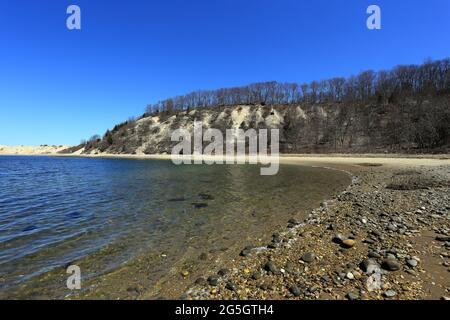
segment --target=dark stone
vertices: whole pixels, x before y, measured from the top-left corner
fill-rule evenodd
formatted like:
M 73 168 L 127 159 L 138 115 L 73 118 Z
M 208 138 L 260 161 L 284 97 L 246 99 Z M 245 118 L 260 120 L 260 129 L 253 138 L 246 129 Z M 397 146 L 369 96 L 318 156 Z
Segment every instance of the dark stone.
M 203 277 L 199 277 L 201 278 L 196 279 L 195 284 L 198 285 L 203 286 L 207 284 L 207 282 Z
M 214 197 L 208 194 L 204 193 L 199 193 L 198 196 L 201 200 L 213 200 L 214 198 Z
M 346 299 L 353 300 L 358 300 L 359 298 L 359 294 L 353 292 L 348 292 L 350 293 L 347 293 L 346 297 L 348 298 Z
M 346 238 L 344 235 L 340 234 L 336 234 L 333 238 L 332 241 L 337 244 L 342 244 L 343 240 L 347 239 Z
M 193 207 L 196 209 L 204 208 L 208 206 L 206 203 L 192 203 Z
M 245 257 L 246 256 L 250 255 L 251 251 L 253 248 L 249 246 L 245 247 L 240 253 L 240 255 Z
M 264 268 L 265 270 L 274 274 L 279 274 L 280 272 L 276 265 L 272 261 L 268 261 L 264 266 Z
M 297 219 L 293 218 L 289 219 L 288 223 L 293 225 L 297 225 L 301 224 Z
M 391 271 L 396 271 L 400 270 L 401 266 L 399 262 L 393 259 L 385 259 L 384 261 L 383 259 L 382 265 L 381 267 L 386 270 Z
M 370 251 L 368 254 L 368 257 L 371 258 L 377 259 L 381 258 L 381 255 L 378 253 L 374 251 Z
M 222 277 L 229 273 L 229 270 L 227 269 L 221 269 L 218 271 L 218 275 Z
M 290 287 L 289 290 L 295 297 L 299 297 L 301 295 L 301 291 L 300 288 L 295 285 L 294 285 Z
M 236 291 L 237 287 L 236 286 L 233 282 L 227 282 L 225 287 L 227 287 L 225 288 L 231 291 Z
M 172 198 L 167 201 L 169 202 L 182 202 L 186 200 L 184 197 L 179 197 L 181 198 Z
M 435 239 L 437 240 L 435 241 L 444 242 L 450 241 L 450 236 L 438 236 Z
M 213 286 L 217 286 L 218 284 L 218 277 L 216 276 L 209 276 L 207 280 L 207 281 L 209 284 L 209 285 Z
M 208 254 L 206 253 L 202 253 L 199 255 L 199 259 L 202 260 L 207 260 L 208 256 Z
M 256 280 L 260 279 L 262 275 L 261 274 L 260 272 L 254 272 L 252 275 L 252 279 Z

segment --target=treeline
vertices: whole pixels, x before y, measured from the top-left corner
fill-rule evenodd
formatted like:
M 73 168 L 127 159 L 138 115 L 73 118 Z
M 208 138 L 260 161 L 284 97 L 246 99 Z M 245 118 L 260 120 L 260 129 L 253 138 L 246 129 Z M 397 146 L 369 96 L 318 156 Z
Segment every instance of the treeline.
M 147 106 L 146 115 L 164 112 L 172 112 L 202 108 L 206 108 L 241 105 L 285 105 L 306 103 L 310 104 L 323 103 L 356 102 L 364 102 L 375 101 L 379 103 L 392 103 L 401 98 L 412 96 L 416 97 L 448 93 L 450 89 L 450 58 L 434 61 L 427 61 L 421 65 L 400 65 L 389 71 L 382 71 L 376 72 L 369 70 L 348 78 L 338 77 L 326 80 L 312 82 L 308 84 L 269 82 L 251 84 L 243 87 L 225 88 L 214 90 L 200 90 L 171 98 Z

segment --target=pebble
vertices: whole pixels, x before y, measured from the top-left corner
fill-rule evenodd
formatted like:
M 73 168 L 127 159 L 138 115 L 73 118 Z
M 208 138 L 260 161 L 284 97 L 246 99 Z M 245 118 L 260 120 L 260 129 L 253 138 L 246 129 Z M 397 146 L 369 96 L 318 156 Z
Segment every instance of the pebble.
M 302 255 L 301 260 L 307 263 L 312 263 L 315 259 L 316 258 L 315 254 L 311 252 L 308 252 Z
M 227 282 L 225 287 L 227 287 L 225 288 L 231 291 L 236 291 L 237 287 L 236 286 L 233 282 Z
M 264 269 L 269 272 L 272 272 L 274 274 L 279 274 L 280 272 L 279 270 L 274 263 L 275 262 L 269 261 L 264 265 Z
M 348 292 L 346 296 L 348 298 L 346 299 L 353 300 L 358 300 L 359 298 L 359 294 L 352 292 Z
M 341 244 L 346 238 L 345 236 L 339 233 L 335 235 L 332 240 L 334 243 Z
M 353 274 L 354 273 L 348 272 L 346 275 L 347 278 L 351 280 L 353 280 L 355 278 Z
M 207 281 L 209 284 L 209 285 L 213 286 L 217 286 L 218 284 L 218 277 L 216 276 L 209 276 L 207 280 Z
M 366 259 L 362 261 L 360 265 L 361 270 L 367 273 L 367 274 L 371 274 L 376 271 L 379 270 L 379 266 L 378 265 L 374 260 L 370 259 Z
M 252 249 L 253 248 L 248 246 L 244 248 L 240 253 L 240 255 L 245 257 L 249 255 L 250 255 Z
M 301 295 L 301 292 L 300 288 L 294 285 L 290 287 L 289 290 L 295 297 L 297 297 Z
M 207 282 L 203 277 L 199 277 L 201 278 L 196 279 L 195 284 L 203 286 L 207 284 Z
M 183 271 L 181 271 L 181 275 L 184 277 L 187 277 L 189 274 L 189 272 L 185 270 Z
M 413 259 L 409 259 L 408 261 L 407 259 L 407 265 L 412 268 L 416 267 L 418 264 L 417 260 Z
M 391 289 L 389 291 L 388 289 L 385 293 L 384 291 L 384 296 L 388 298 L 391 298 L 397 295 L 397 292 Z
M 401 266 L 396 260 L 392 259 L 384 259 L 382 263 L 382 268 L 389 271 L 396 271 L 400 270 Z
M 227 269 L 220 269 L 217 274 L 222 277 L 229 273 L 229 270 Z
M 342 246 L 346 248 L 352 248 L 356 243 L 356 241 L 352 239 L 346 239 L 342 241 Z

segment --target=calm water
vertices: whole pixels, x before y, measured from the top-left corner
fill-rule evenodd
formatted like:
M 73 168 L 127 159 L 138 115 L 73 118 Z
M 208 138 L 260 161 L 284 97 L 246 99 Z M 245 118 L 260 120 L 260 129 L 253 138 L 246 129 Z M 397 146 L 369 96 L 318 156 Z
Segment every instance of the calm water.
M 142 254 L 153 254 L 158 258 L 163 253 L 167 258 L 148 267 L 155 283 L 182 260 L 186 261 L 202 252 L 214 253 L 237 245 L 241 246 L 245 240 L 278 224 L 285 224 L 287 218 L 295 215 L 300 210 L 328 196 L 348 183 L 348 177 L 341 172 L 297 166 L 281 166 L 279 174 L 275 176 L 259 176 L 259 166 L 191 165 L 175 166 L 169 161 L 143 161 L 133 160 L 33 157 L 0 157 L 0 293 L 7 294 L 26 284 L 41 282 L 45 274 L 75 261 L 85 266 L 85 275 L 92 278 L 122 266 Z

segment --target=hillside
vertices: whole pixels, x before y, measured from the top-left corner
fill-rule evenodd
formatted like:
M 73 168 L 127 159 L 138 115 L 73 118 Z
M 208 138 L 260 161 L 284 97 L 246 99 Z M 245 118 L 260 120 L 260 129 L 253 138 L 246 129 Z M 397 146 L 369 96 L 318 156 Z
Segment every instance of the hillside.
M 247 129 L 280 128 L 280 151 L 286 153 L 378 153 L 382 152 L 413 153 L 448 152 L 450 141 L 450 59 L 435 61 L 427 61 L 421 65 L 409 65 L 399 66 L 391 70 L 375 72 L 370 70 L 347 78 L 335 78 L 303 84 L 270 82 L 258 83 L 241 87 L 194 91 L 188 94 L 167 99 L 148 106 L 145 114 L 138 119 L 127 121 L 106 132 L 103 137 L 95 136 L 78 146 L 65 150 L 65 152 L 128 154 L 147 154 L 170 153 L 173 144 L 170 140 L 171 131 L 181 128 L 193 131 L 193 121 L 202 121 L 204 128 L 226 129 L 237 128 Z
M 84 147 L 82 153 L 89 154 L 101 153 L 122 154 L 154 154 L 169 153 L 174 143 L 170 141 L 170 133 L 175 129 L 184 128 L 192 132 L 194 121 L 202 121 L 204 128 L 217 128 L 223 131 L 228 128 L 256 128 L 280 128 L 280 151 L 286 153 L 369 153 L 392 152 L 412 153 L 431 152 L 449 153 L 450 96 L 447 95 L 422 102 L 412 101 L 401 104 L 359 105 L 333 104 L 285 106 L 254 106 L 246 105 L 178 112 L 174 114 L 162 114 L 147 116 L 135 121 L 128 121 L 107 132 L 102 139 L 93 139 L 77 149 Z

